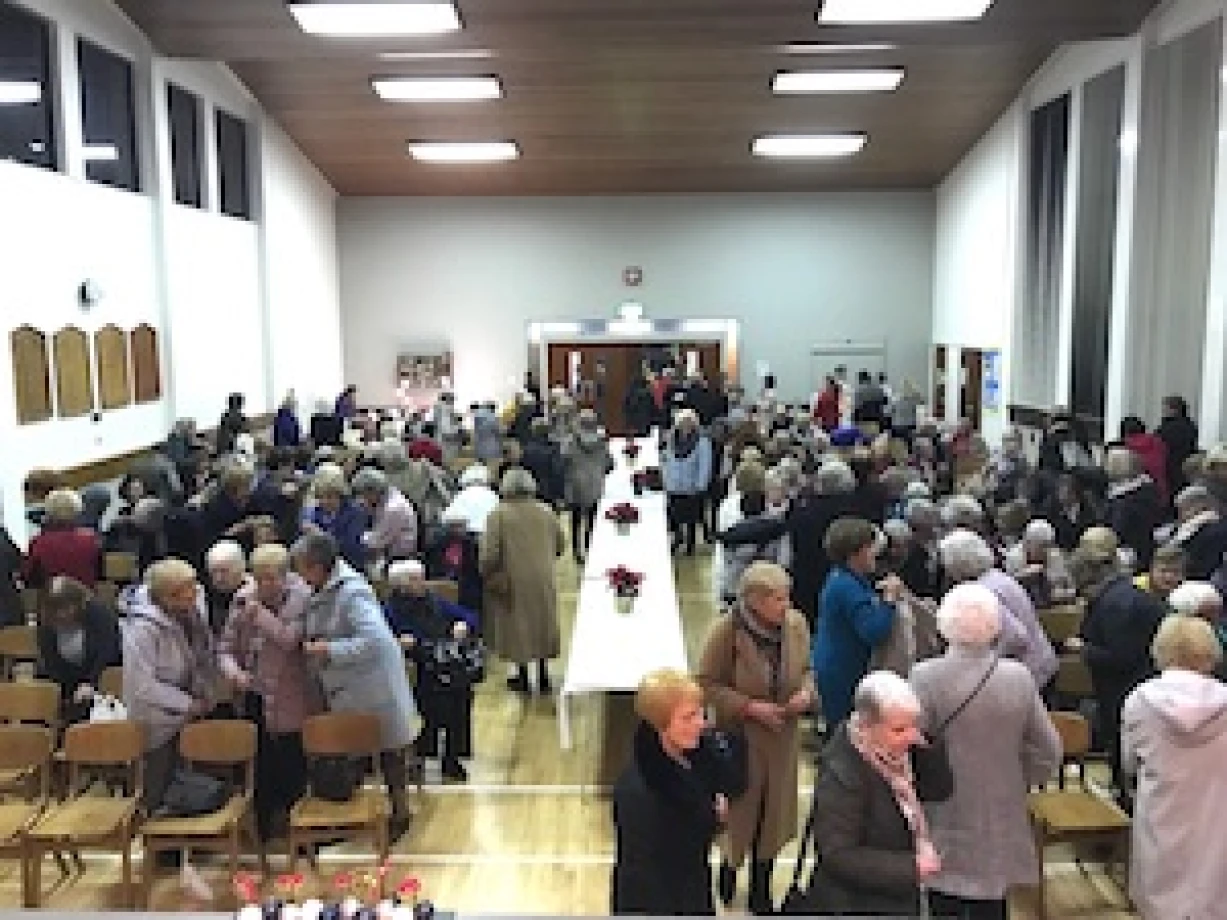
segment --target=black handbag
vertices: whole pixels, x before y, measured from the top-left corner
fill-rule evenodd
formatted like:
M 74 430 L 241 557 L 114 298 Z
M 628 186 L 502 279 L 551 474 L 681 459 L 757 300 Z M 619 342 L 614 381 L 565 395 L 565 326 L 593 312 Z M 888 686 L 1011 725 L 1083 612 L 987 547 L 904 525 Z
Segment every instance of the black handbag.
M 980 693 L 996 669 L 999 658 L 995 658 L 969 696 L 944 720 L 934 729 L 926 735 L 926 745 L 914 747 L 911 753 L 912 767 L 917 790 L 927 802 L 944 802 L 953 796 L 955 789 L 954 778 L 945 734 L 948 728 Z
M 361 785 L 364 774 L 364 765 L 361 760 L 346 756 L 322 756 L 311 760 L 308 771 L 309 782 L 312 795 L 325 801 L 341 803 L 351 801 Z
M 731 800 L 739 798 L 746 793 L 749 783 L 749 766 L 748 743 L 743 729 L 739 727 L 727 730 L 711 729 L 705 732 L 705 745 L 711 753 L 717 790 Z
M 817 820 L 817 801 L 812 805 L 804 828 L 792 879 L 788 890 L 779 908 L 779 914 L 810 916 L 833 915 L 842 913 L 845 907 L 839 894 L 828 881 L 824 870 L 820 862 L 816 864 L 803 884 L 804 871 Z
M 217 778 L 207 774 L 188 769 L 180 768 L 174 774 L 155 813 L 155 817 L 176 818 L 190 818 L 208 814 L 220 810 L 229 801 L 230 793 L 229 785 Z

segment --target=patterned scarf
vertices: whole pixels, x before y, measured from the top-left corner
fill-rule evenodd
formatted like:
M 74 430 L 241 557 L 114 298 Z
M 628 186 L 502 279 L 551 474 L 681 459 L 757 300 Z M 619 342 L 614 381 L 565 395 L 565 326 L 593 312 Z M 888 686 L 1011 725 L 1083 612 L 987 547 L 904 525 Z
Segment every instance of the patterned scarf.
M 934 850 L 925 813 L 916 792 L 910 758 L 893 754 L 871 743 L 857 715 L 853 714 L 848 723 L 849 738 L 853 746 L 886 783 L 891 790 L 898 806 L 912 832 L 917 853 Z

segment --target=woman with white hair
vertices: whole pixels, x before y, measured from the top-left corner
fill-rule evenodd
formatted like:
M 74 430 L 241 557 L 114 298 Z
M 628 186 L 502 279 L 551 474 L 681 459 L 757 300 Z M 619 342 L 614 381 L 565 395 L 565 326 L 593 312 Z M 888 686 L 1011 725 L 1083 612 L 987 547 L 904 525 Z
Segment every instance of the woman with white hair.
M 56 489 L 48 494 L 44 503 L 45 515 L 41 532 L 30 541 L 23 572 L 28 587 L 43 588 L 50 579 L 60 575 L 69 576 L 91 588 L 97 583 L 100 574 L 101 542 L 96 531 L 80 525 L 83 503 L 78 493 L 70 489 Z
M 817 828 L 812 840 L 817 858 L 809 884 L 819 903 L 810 906 L 816 914 L 918 916 L 921 911 L 921 891 L 942 871 L 942 859 L 931 835 L 923 803 L 941 792 L 919 783 L 911 763 L 910 751 L 924 740 L 920 730 L 921 705 L 909 683 L 891 672 L 879 671 L 863 676 L 855 689 L 852 718 L 838 728 L 824 752 L 822 767 L 815 785 L 809 825 Z
M 372 525 L 362 539 L 370 555 L 388 562 L 415 557 L 418 547 L 419 521 L 416 509 L 400 491 L 390 484 L 385 474 L 380 470 L 368 468 L 360 471 L 352 478 L 351 487 L 356 500 L 372 515 Z
M 1118 447 L 1108 450 L 1104 467 L 1109 482 L 1103 522 L 1117 534 L 1121 546 L 1132 553 L 1136 570 L 1141 571 L 1149 568 L 1155 545 L 1154 532 L 1163 518 L 1163 505 L 1158 488 L 1150 476 L 1143 471 L 1140 458 L 1127 448 Z
M 468 532 L 479 535 L 484 532 L 487 519 L 499 502 L 498 494 L 490 486 L 490 471 L 484 464 L 474 464 L 463 471 L 459 478 L 460 490 L 444 512 L 443 517 L 450 520 L 464 519 Z
M 308 533 L 327 532 L 336 540 L 344 560 L 357 571 L 365 570 L 368 554 L 363 538 L 368 527 L 369 513 L 351 498 L 347 478 L 341 466 L 331 463 L 323 463 L 317 468 L 311 486 L 315 503 L 304 510 L 303 530 Z
M 997 649 L 1002 656 L 1019 660 L 1031 672 L 1037 688 L 1044 691 L 1055 677 L 1058 667 L 1057 656 L 1040 623 L 1031 599 L 1017 580 L 996 567 L 995 554 L 982 536 L 969 530 L 955 530 L 942 539 L 939 549 L 944 571 L 953 584 L 977 582 L 990 590 L 1000 602 L 1002 619 Z
M 949 644 L 944 656 L 918 663 L 910 679 L 923 708 L 923 726 L 946 739 L 954 781 L 954 794 L 946 801 L 929 805 L 928 814 L 934 842 L 943 859 L 941 872 L 929 881 L 933 915 L 971 920 L 1004 920 L 1008 915 L 1006 897 L 1012 887 L 1032 885 L 1040 869 L 1028 819 L 1027 788 L 1047 782 L 1060 762 L 1062 746 L 1028 669 L 1018 662 L 1000 658 L 993 648 L 1001 626 L 1001 606 L 995 594 L 983 585 L 968 582 L 949 591 L 938 610 L 938 629 Z
M 1075 594 L 1073 582 L 1064 554 L 1056 543 L 1056 530 L 1047 520 L 1035 519 L 1027 524 L 1018 543 L 1007 550 L 1005 557 L 1005 571 L 1022 585 L 1038 609 L 1072 601 Z
M 804 614 L 813 631 L 817 619 L 820 595 L 832 565 L 824 545 L 826 533 L 832 523 L 841 518 L 854 516 L 853 492 L 857 482 L 851 469 L 843 460 L 831 459 L 823 463 L 814 474 L 812 489 L 803 491 L 792 503 L 787 519 L 787 530 L 791 553 L 794 605 Z
M 1178 525 L 1171 541 L 1183 549 L 1186 555 L 1186 571 L 1189 579 L 1206 580 L 1223 564 L 1227 548 L 1227 522 L 1223 521 L 1218 502 L 1205 486 L 1193 485 L 1183 489 L 1174 499 Z
M 674 428 L 668 435 L 662 454 L 662 473 L 668 504 L 668 514 L 673 535 L 673 549 L 675 553 L 684 546 L 687 555 L 694 555 L 698 528 L 703 516 L 703 503 L 713 475 L 713 453 L 710 439 L 700 428 L 698 415 L 692 409 L 682 409 L 677 414 Z
M 508 681 L 509 688 L 520 693 L 529 693 L 529 663 L 537 662 L 539 693 L 551 692 L 548 660 L 561 654 L 561 641 L 557 610 L 555 560 L 566 550 L 565 535 L 553 510 L 537 498 L 537 484 L 526 470 L 514 466 L 503 475 L 498 505 L 488 517 L 479 550 L 479 566 L 484 579 L 483 615 L 486 635 L 492 652 L 517 667 L 517 674 Z
M 1227 853 L 1222 832 L 1222 815 L 1227 806 L 1227 779 L 1221 766 L 1227 761 L 1227 688 L 1212 676 L 1224 656 L 1210 625 L 1196 618 L 1178 616 L 1165 619 L 1153 640 L 1152 655 L 1162 674 L 1141 684 L 1128 696 L 1123 708 L 1121 741 L 1125 773 L 1137 778 L 1129 877 L 1131 898 L 1142 920 L 1221 917 L 1227 900 L 1227 873 L 1222 872 Z

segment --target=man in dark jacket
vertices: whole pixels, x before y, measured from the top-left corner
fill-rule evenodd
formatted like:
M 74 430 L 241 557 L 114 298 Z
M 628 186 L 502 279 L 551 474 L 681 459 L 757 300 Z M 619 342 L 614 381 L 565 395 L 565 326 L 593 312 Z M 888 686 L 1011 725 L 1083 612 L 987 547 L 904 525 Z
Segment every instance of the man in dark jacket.
M 850 490 L 853 484 L 852 474 L 844 464 L 829 464 L 817 473 L 819 493 L 807 489 L 791 504 L 786 524 L 791 546 L 792 599 L 795 607 L 804 614 L 812 630 L 817 616 L 819 597 L 831 566 L 824 547 L 826 532 L 832 522 L 842 517 L 854 516 Z
M 1155 433 L 1167 446 L 1167 480 L 1173 495 L 1177 493 L 1188 483 L 1183 468 L 1187 460 L 1198 452 L 1199 434 L 1197 425 L 1189 416 L 1188 405 L 1185 399 L 1179 396 L 1169 396 L 1163 400 L 1163 418 Z
M 535 418 L 532 423 L 529 435 L 523 446 L 521 465 L 531 473 L 538 486 L 538 497 L 548 505 L 554 506 L 563 500 L 563 480 L 564 466 L 560 450 L 549 438 L 548 421 L 544 418 Z

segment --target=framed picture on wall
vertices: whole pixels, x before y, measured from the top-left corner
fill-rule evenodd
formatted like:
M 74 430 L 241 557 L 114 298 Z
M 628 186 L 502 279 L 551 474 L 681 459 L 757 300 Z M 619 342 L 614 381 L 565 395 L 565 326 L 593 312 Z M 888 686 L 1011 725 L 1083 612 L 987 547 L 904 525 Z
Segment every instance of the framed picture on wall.
M 434 404 L 441 393 L 453 390 L 454 384 L 453 352 L 449 351 L 406 353 L 398 357 L 396 370 L 398 395 L 401 403 L 406 409 L 419 410 L 426 409 Z

